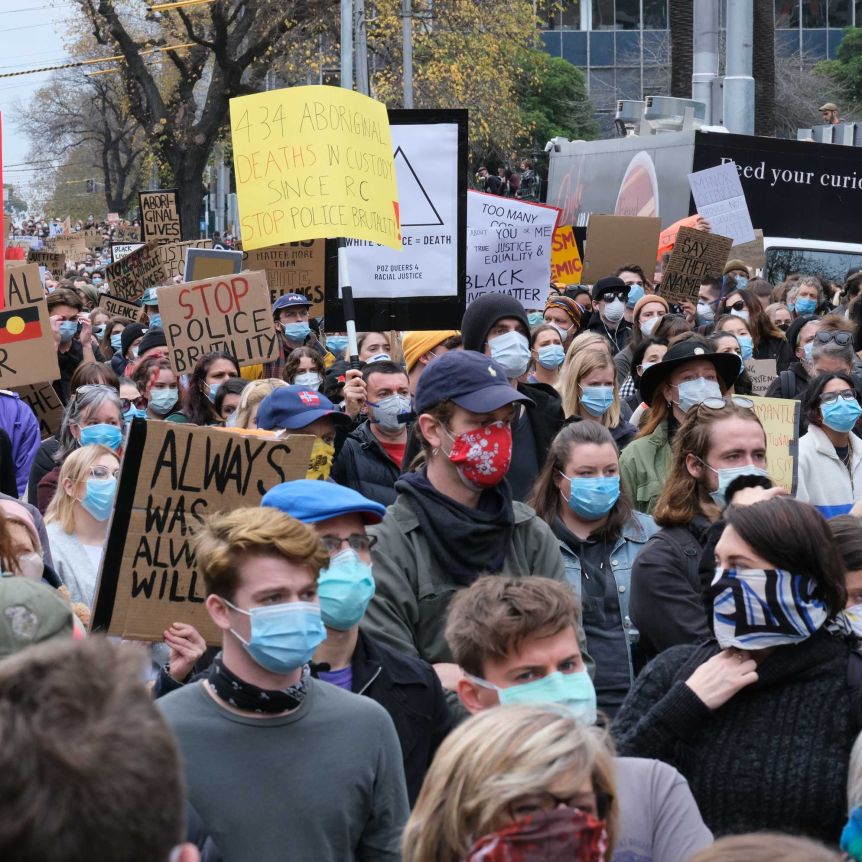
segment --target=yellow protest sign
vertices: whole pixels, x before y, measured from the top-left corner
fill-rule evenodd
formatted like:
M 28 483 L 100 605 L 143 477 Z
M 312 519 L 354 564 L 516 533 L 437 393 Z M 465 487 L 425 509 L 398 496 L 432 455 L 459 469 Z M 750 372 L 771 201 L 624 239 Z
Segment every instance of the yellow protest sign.
M 754 410 L 763 426 L 766 435 L 767 451 L 767 469 L 774 484 L 782 486 L 790 493 L 796 493 L 796 457 L 798 437 L 800 402 L 790 399 L 749 396 L 754 403 Z
M 350 237 L 402 249 L 397 187 L 388 115 L 384 105 L 359 93 L 332 86 L 304 86 L 271 91 L 230 99 L 232 144 L 243 250 L 253 250 L 286 242 L 328 237 Z
M 567 285 L 580 283 L 583 266 L 571 224 L 556 228 L 553 235 L 551 261 L 551 283 L 562 283 Z

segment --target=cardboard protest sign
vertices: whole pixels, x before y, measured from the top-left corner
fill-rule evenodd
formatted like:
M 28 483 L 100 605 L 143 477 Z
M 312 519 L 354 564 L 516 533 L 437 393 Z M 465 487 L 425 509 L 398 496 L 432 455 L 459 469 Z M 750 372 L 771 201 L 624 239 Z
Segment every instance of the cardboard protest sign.
M 186 252 L 186 260 L 183 278 L 184 282 L 196 281 L 223 275 L 237 274 L 242 270 L 243 252 L 220 249 L 210 249 L 188 248 Z
M 33 263 L 19 267 L 6 267 L 4 275 L 4 307 L 0 315 L 0 388 L 9 388 L 52 381 L 60 377 L 56 349 L 43 288 L 39 276 L 39 267 Z
M 30 407 L 39 423 L 40 437 L 44 440 L 54 436 L 60 429 L 64 413 L 64 408 L 51 383 L 41 383 L 39 384 L 20 386 L 13 389 L 26 404 Z
M 764 396 L 777 375 L 777 364 L 775 359 L 766 359 L 760 360 L 754 359 L 750 359 L 745 362 L 745 367 L 752 383 L 752 394 L 759 396 Z
M 770 398 L 750 396 L 754 404 L 754 411 L 760 420 L 766 434 L 767 448 L 767 469 L 774 484 L 782 486 L 791 494 L 795 494 L 797 483 L 797 463 L 800 402 L 792 399 Z
M 58 236 L 52 239 L 48 239 L 43 243 L 46 249 L 65 255 L 66 260 L 76 262 L 83 261 L 89 252 L 88 248 L 83 236 L 78 234 L 67 236 Z
M 188 250 L 192 248 L 212 248 L 212 239 L 201 239 L 181 242 L 168 242 L 160 244 L 156 249 L 160 260 L 166 281 L 179 277 L 182 278 L 184 274 L 186 255 Z
M 580 284 L 583 268 L 572 226 L 567 225 L 558 227 L 554 232 L 552 241 L 550 282 L 568 285 Z
M 138 242 L 111 242 L 110 246 L 112 263 L 116 262 L 142 247 L 145 244 Z
M 106 244 L 106 242 L 101 231 L 97 229 L 87 229 L 80 233 L 89 249 L 93 250 L 101 248 Z
M 612 275 L 620 266 L 631 263 L 638 264 L 649 277 L 654 272 L 661 222 L 660 218 L 593 214 L 588 222 L 581 283 L 593 284 L 601 278 Z
M 349 237 L 377 242 L 400 250 L 399 204 L 388 115 L 383 104 L 346 88 L 323 86 L 292 87 L 230 99 L 231 130 L 238 206 L 244 250 L 253 250 L 288 241 L 326 237 Z
M 272 302 L 285 293 L 301 293 L 313 303 L 309 312 L 312 317 L 324 316 L 325 239 L 288 243 L 247 252 L 243 250 L 244 258 L 243 268 L 247 270 L 261 270 L 265 272 Z
M 755 229 L 754 232 L 755 237 L 752 241 L 732 246 L 729 255 L 729 259 L 740 259 L 749 267 L 753 274 L 755 270 L 763 270 L 766 262 L 762 229 Z
M 676 242 L 670 258 L 662 276 L 660 294 L 669 302 L 696 301 L 699 289 L 704 279 L 710 276 L 721 276 L 731 247 L 731 238 L 686 227 L 681 227 L 677 235 Z
M 28 252 L 27 261 L 45 267 L 55 278 L 59 279 L 63 277 L 65 273 L 65 263 L 66 259 L 64 254 L 59 252 L 43 251 L 37 251 L 32 249 Z
M 278 343 L 265 274 L 259 271 L 246 271 L 237 275 L 223 276 L 192 283 L 159 287 L 158 299 L 172 367 L 177 374 L 189 374 L 200 356 L 215 351 L 225 351 L 235 357 L 241 366 L 270 361 L 278 355 Z
M 689 182 L 698 214 L 709 222 L 710 232 L 730 237 L 734 245 L 754 241 L 755 236 L 746 201 L 735 162 L 730 161 L 717 166 L 692 173 L 688 175 Z
M 103 309 L 112 316 L 124 317 L 134 321 L 139 321 L 142 317 L 143 311 L 143 307 L 135 303 L 120 299 L 109 294 L 101 294 L 99 298 L 98 307 Z
M 159 242 L 181 240 L 181 226 L 178 205 L 178 189 L 170 190 L 155 190 L 139 192 L 139 201 L 141 217 L 142 233 L 141 237 L 144 242 L 154 241 Z
M 459 193 L 459 127 L 457 122 L 419 123 L 398 123 L 392 119 L 391 127 L 402 234 L 402 248 L 398 250 L 386 248 L 363 240 L 347 240 L 347 257 L 354 299 L 381 299 L 433 297 L 457 297 L 459 290 L 457 250 L 461 241 L 458 215 Z
M 294 435 L 277 441 L 238 435 L 204 427 L 134 419 L 127 438 L 115 506 L 96 590 L 92 629 L 129 639 L 161 642 L 163 631 L 178 619 L 194 625 L 211 645 L 220 642 L 220 632 L 211 622 L 204 606 L 205 591 L 201 573 L 196 568 L 191 542 L 195 528 L 208 516 L 258 504 L 265 491 L 279 483 L 305 477 L 315 437 Z
M 544 307 L 549 285 L 550 257 L 553 229 L 550 225 L 540 226 L 501 226 L 493 228 L 468 229 L 467 262 L 467 305 L 486 293 L 502 293 L 518 299 L 526 310 Z
M 148 243 L 105 268 L 105 274 L 111 295 L 130 302 L 139 299 L 148 287 L 159 285 L 166 280 L 161 260 L 156 243 Z

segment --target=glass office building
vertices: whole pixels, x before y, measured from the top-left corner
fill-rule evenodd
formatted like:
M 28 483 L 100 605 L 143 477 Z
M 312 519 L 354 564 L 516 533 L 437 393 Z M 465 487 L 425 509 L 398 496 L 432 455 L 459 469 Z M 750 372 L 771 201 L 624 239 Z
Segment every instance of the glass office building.
M 616 99 L 641 99 L 649 95 L 667 95 L 669 88 L 669 59 L 668 0 L 562 0 L 536 0 L 536 10 L 545 49 L 552 55 L 561 57 L 585 70 L 589 92 L 603 131 L 610 132 Z M 801 56 L 810 63 L 833 57 L 845 27 L 862 25 L 862 0 L 775 0 L 776 53 Z M 720 22 L 724 25 L 727 0 L 720 0 Z

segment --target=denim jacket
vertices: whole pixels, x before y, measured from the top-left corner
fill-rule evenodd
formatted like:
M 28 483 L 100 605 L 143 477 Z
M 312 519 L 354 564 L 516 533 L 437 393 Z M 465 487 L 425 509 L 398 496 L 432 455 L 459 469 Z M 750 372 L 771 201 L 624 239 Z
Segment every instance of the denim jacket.
M 659 530 L 652 517 L 634 510 L 631 517 L 624 527 L 611 550 L 610 557 L 611 569 L 615 580 L 619 596 L 620 614 L 620 623 L 626 634 L 629 647 L 629 663 L 630 675 L 632 682 L 634 678 L 631 649 L 638 641 L 640 635 L 629 617 L 629 609 L 632 567 L 636 557 L 648 539 Z M 581 595 L 581 564 L 579 556 L 563 540 L 559 540 L 566 578 L 580 599 Z

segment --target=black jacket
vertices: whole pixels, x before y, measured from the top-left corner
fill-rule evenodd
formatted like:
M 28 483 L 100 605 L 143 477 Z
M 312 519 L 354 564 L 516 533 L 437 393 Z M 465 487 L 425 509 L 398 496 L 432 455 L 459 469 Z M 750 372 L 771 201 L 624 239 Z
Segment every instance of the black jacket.
M 454 725 L 441 684 L 432 666 L 419 658 L 400 653 L 363 633 L 360 628 L 357 644 L 351 662 L 353 692 L 370 698 L 386 709 L 393 721 L 401 745 L 410 807 L 414 805 L 426 773 L 438 747 Z M 317 675 L 313 666 L 312 674 Z
M 59 449 L 59 440 L 55 437 L 50 437 L 42 442 L 31 467 L 28 483 L 28 502 L 35 507 L 37 503 L 37 487 L 42 478 L 56 468 L 57 464 L 54 458 Z
M 777 373 L 786 370 L 793 362 L 795 357 L 789 343 L 785 339 L 772 336 L 767 336 L 754 351 L 753 358 L 758 360 L 769 359 L 773 359 L 776 361 Z
M 614 357 L 628 345 L 631 339 L 632 333 L 631 324 L 623 319 L 620 321 L 616 330 L 607 328 L 602 320 L 598 311 L 594 311 L 590 319 L 586 329 L 594 334 L 598 334 L 608 340 L 611 346 L 611 352 Z
M 369 424 L 366 420 L 354 430 L 344 441 L 332 467 L 331 477 L 336 483 L 352 488 L 368 498 L 387 506 L 395 502 L 397 496 L 393 485 L 401 474 L 401 470 L 388 455 L 372 432 Z
M 793 377 L 787 376 L 787 383 L 782 394 L 782 380 L 780 372 L 770 385 L 766 393 L 766 397 L 789 397 L 800 401 L 810 379 L 804 365 L 798 360 L 790 363 L 787 370 Z

